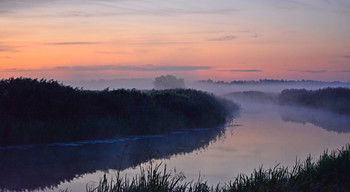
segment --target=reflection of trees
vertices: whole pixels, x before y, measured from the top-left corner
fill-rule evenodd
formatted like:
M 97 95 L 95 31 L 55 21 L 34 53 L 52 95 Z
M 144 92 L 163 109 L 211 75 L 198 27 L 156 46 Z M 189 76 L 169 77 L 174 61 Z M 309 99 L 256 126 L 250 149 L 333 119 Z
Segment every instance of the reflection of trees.
M 349 116 L 343 115 L 341 115 L 327 111 L 323 111 L 309 108 L 293 107 L 280 107 L 280 115 L 283 121 L 301 123 L 301 124 L 310 123 L 316 126 L 320 127 L 329 131 L 334 131 L 340 133 L 346 133 L 350 132 L 350 120 Z
M 206 148 L 210 143 L 222 138 L 224 129 L 209 129 L 207 130 L 193 130 L 175 134 L 169 134 L 159 137 L 135 137 L 108 143 L 108 139 L 106 143 L 78 145 L 79 143 L 72 144 L 71 146 L 50 146 L 46 145 L 42 146 L 38 146 L 28 149 L 16 149 L 0 150 L 0 166 L 2 169 L 0 173 L 0 189 L 19 190 L 26 190 L 42 189 L 48 187 L 56 187 L 60 182 L 69 181 L 76 177 L 89 173 L 93 173 L 99 170 L 105 171 L 109 169 L 121 170 L 138 165 L 152 158 L 167 158 L 173 155 L 184 154 L 197 150 Z

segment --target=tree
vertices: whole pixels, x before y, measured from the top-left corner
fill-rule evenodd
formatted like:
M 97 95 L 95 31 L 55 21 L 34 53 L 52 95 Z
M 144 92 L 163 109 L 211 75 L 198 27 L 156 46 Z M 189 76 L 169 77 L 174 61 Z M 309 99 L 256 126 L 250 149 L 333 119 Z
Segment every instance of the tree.
M 159 77 L 156 77 L 154 82 L 153 83 L 154 87 L 157 89 L 171 89 L 180 88 L 184 88 L 186 87 L 184 81 L 184 79 L 180 78 L 176 78 L 176 77 L 172 75 L 168 75 L 164 76 L 163 75 Z

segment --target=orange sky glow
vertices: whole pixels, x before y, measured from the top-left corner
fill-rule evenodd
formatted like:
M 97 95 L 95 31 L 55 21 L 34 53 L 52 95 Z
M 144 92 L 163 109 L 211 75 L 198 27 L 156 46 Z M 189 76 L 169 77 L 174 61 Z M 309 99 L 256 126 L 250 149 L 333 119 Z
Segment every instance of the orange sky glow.
M 78 0 L 67 1 L 59 0 L 46 1 L 40 0 L 18 1 L 0 0 L 0 74 L 2 78 L 22 76 L 26 77 L 47 78 L 62 80 L 80 80 L 130 78 L 151 78 L 163 74 L 173 74 L 188 79 L 240 80 L 261 79 L 306 79 L 330 81 L 350 81 L 350 8 L 350 3 L 345 0 L 321 1 L 317 0 L 303 1 L 270 0 L 264 1 L 253 0 L 248 2 L 235 0 L 203 1 L 156 1 L 90 0 L 86 1 Z

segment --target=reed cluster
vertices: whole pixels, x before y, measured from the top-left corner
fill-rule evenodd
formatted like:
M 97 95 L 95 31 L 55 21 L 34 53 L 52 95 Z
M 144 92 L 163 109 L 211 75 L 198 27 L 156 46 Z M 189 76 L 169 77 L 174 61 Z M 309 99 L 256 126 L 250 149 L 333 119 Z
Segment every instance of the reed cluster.
M 238 110 L 239 106 L 225 99 L 218 98 L 211 94 L 191 89 L 177 89 L 141 91 L 133 89 L 129 90 L 124 89 L 112 90 L 107 89 L 99 91 L 85 90 L 63 85 L 53 80 L 21 78 L 0 79 L 0 146 L 26 144 L 65 142 L 82 140 L 115 138 L 121 136 L 159 134 L 183 129 L 217 127 L 225 123 L 229 116 Z
M 162 171 L 159 164 L 155 166 L 151 164 L 146 168 L 141 168 L 140 174 L 130 179 L 123 177 L 118 173 L 113 180 L 108 180 L 105 175 L 97 186 L 87 185 L 86 192 L 142 192 L 146 191 L 159 192 L 255 192 L 276 191 L 290 192 L 309 191 L 313 192 L 332 191 L 350 191 L 350 145 L 348 145 L 340 150 L 336 150 L 329 153 L 326 151 L 321 155 L 317 161 L 313 161 L 311 157 L 302 162 L 298 161 L 292 169 L 288 169 L 287 167 L 277 166 L 271 169 L 264 169 L 261 167 L 255 170 L 250 176 L 241 174 L 231 181 L 227 183 L 210 186 L 202 177 L 194 182 L 185 182 L 186 178 L 183 173 L 170 170 L 164 165 Z

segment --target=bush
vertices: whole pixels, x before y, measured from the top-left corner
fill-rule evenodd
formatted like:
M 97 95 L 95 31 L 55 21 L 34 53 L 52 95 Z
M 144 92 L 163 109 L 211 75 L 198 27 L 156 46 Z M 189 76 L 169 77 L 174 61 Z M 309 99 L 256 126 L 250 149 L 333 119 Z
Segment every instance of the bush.
M 217 98 L 212 95 L 197 90 L 181 89 L 150 91 L 128 90 L 122 89 L 116 90 L 90 91 L 69 87 L 52 80 L 20 78 L 0 80 L 0 146 L 17 144 L 44 143 L 82 140 L 87 139 L 95 139 L 112 138 L 117 136 L 153 134 L 167 132 L 179 129 L 191 128 L 212 127 L 225 123 L 227 117 L 237 110 L 238 106 L 229 101 Z
M 342 114 L 350 115 L 350 88 L 324 88 L 326 89 L 312 90 L 309 91 L 304 89 L 291 89 L 283 90 L 279 97 L 280 104 L 289 105 L 297 105 L 315 108 L 318 109 L 323 109 Z

